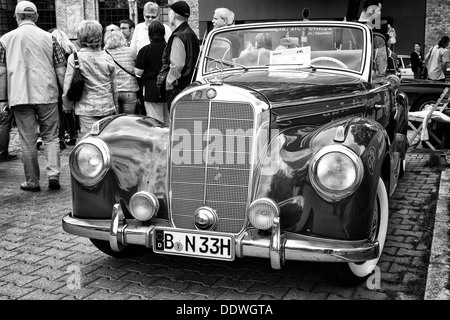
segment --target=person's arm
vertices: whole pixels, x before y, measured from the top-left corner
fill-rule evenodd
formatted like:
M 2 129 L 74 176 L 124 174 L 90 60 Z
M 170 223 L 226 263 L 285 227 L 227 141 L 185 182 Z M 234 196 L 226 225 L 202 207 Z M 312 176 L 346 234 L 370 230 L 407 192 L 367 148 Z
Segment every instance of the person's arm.
M 184 45 L 182 41 L 178 37 L 174 37 L 172 44 L 170 58 L 170 69 L 166 79 L 166 90 L 172 90 L 178 83 L 178 79 L 180 78 L 182 69 L 184 68 L 186 61 L 186 53 Z
M 62 87 L 63 87 L 65 79 L 66 67 L 65 63 L 64 65 L 55 68 L 55 69 L 58 81 L 61 86 Z
M 443 55 L 442 61 L 443 61 L 442 65 L 442 69 L 444 73 L 448 70 L 447 69 L 450 65 L 450 52 L 447 48 Z
M 142 75 L 144 71 L 143 69 L 139 69 L 135 67 L 134 70 L 136 77 L 140 78 Z
M 63 87 L 63 92 L 62 96 L 63 104 L 63 109 L 65 112 L 69 112 L 73 110 L 74 106 L 73 102 L 68 100 L 67 97 L 67 92 L 71 85 L 74 72 L 74 55 L 72 54 L 68 59 L 67 68 L 64 76 Z
M 6 67 L 5 65 L 0 63 L 0 112 L 3 112 L 5 108 L 7 108 L 8 103 L 7 88 L 7 76 Z
M 114 103 L 117 113 L 119 113 L 119 105 L 118 101 L 119 97 L 118 88 L 116 78 L 116 68 L 115 64 L 112 64 L 111 67 L 112 68 L 111 73 L 111 78 L 112 84 L 111 86 Z
M 7 79 L 6 58 L 6 53 L 1 43 L 0 44 L 0 112 L 3 112 L 5 108 L 7 108 L 8 103 L 7 86 Z
M 144 69 L 146 58 L 144 55 L 144 50 L 140 50 L 136 58 L 134 72 L 136 76 L 136 77 L 140 78 L 144 72 Z
M 66 64 L 67 64 L 64 51 L 57 41 L 55 37 L 52 36 L 53 46 L 53 62 L 55 70 L 59 84 L 60 84 L 62 88 L 64 84 L 64 80 L 66 69 Z
M 130 44 L 130 48 L 131 54 L 134 60 L 135 59 L 136 59 L 138 53 L 137 50 L 137 34 L 140 30 L 140 29 L 137 25 L 136 28 L 134 30 L 132 38 Z

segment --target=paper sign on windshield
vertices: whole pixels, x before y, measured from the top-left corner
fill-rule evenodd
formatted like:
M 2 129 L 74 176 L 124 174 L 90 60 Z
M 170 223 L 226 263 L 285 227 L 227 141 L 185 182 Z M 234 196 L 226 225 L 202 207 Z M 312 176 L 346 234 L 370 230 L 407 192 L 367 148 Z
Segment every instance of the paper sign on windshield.
M 311 56 L 311 47 L 304 47 L 300 48 L 296 48 L 280 50 L 270 51 L 270 65 L 283 64 L 296 64 L 300 65 L 305 64 L 310 64 Z

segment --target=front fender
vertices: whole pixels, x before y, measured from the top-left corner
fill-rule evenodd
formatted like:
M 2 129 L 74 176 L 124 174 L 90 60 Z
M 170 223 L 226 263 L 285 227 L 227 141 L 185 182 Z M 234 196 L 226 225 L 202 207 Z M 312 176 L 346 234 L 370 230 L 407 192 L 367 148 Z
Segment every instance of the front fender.
M 283 230 L 300 234 L 347 240 L 361 240 L 369 236 L 372 215 L 378 179 L 381 173 L 388 151 L 388 139 L 387 134 L 383 127 L 373 120 L 365 118 L 348 118 L 330 123 L 324 126 L 312 127 L 307 126 L 291 128 L 282 132 L 272 140 L 268 149 L 267 158 L 262 160 L 260 178 L 255 194 L 255 198 L 268 197 L 276 201 L 280 208 L 280 219 Z M 361 158 L 364 168 L 364 176 L 361 184 L 354 194 L 338 202 L 321 198 L 311 185 L 309 174 L 309 168 L 312 157 L 320 150 L 328 145 L 342 145 L 350 149 Z M 337 132 L 345 132 L 344 138 L 339 141 Z
M 103 140 L 107 145 L 111 154 L 112 164 L 104 179 L 92 187 L 88 187 L 81 184 L 72 176 L 72 191 L 74 216 L 81 218 L 110 218 L 114 204 L 121 203 L 126 217 L 130 217 L 127 206 L 132 195 L 138 191 L 145 190 L 159 195 L 164 209 L 165 207 L 165 194 L 167 190 L 167 155 L 169 143 L 169 129 L 162 126 L 151 118 L 147 117 L 124 115 L 113 119 L 103 126 L 98 134 L 89 134 L 85 137 L 93 137 Z M 161 214 L 166 214 L 166 210 L 161 210 Z

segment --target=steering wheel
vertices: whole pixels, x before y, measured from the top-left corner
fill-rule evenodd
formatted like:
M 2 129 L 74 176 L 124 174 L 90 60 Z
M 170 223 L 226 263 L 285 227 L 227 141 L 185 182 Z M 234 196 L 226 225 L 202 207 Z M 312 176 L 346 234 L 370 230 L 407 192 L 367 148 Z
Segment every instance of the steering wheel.
M 225 68 L 225 66 L 232 67 L 234 67 L 234 65 L 220 59 L 213 59 L 209 57 L 206 58 L 212 60 L 208 65 L 208 69 L 210 72 L 215 71 L 223 71 Z
M 318 61 L 326 61 L 334 63 L 338 65 L 343 68 L 348 69 L 349 69 L 348 66 L 341 61 L 337 59 L 330 57 L 316 57 L 310 61 L 310 64 L 312 64 Z

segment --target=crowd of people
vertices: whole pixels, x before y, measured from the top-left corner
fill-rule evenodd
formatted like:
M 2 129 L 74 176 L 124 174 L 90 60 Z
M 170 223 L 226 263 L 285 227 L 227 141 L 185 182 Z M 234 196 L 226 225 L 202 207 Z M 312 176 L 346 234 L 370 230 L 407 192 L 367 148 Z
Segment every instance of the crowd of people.
M 25 181 L 19 185 L 22 190 L 36 192 L 41 190 L 37 147 L 44 146 L 46 159 L 46 171 L 49 190 L 60 190 L 60 151 L 75 143 L 78 136 L 89 132 L 96 121 L 110 115 L 122 113 L 133 114 L 146 114 L 162 124 L 168 125 L 170 105 L 176 95 L 190 83 L 200 48 L 199 39 L 188 23 L 191 7 L 184 1 L 176 1 L 169 7 L 169 26 L 159 21 L 160 7 L 154 2 L 150 1 L 145 4 L 143 12 L 145 21 L 136 25 L 132 20 L 120 20 L 118 25 L 108 25 L 105 29 L 97 20 L 82 20 L 77 29 L 77 40 L 73 43 L 61 29 L 45 31 L 36 25 L 39 16 L 36 5 L 29 1 L 21 1 L 16 6 L 14 14 L 18 27 L 0 38 L 0 162 L 17 160 L 19 156 L 9 153 L 10 131 L 14 120 L 17 127 L 21 142 L 21 159 L 24 165 Z M 80 100 L 74 101 L 67 95 L 78 67 L 84 79 L 84 87 Z M 164 71 L 167 75 L 161 89 L 157 85 L 157 76 Z

